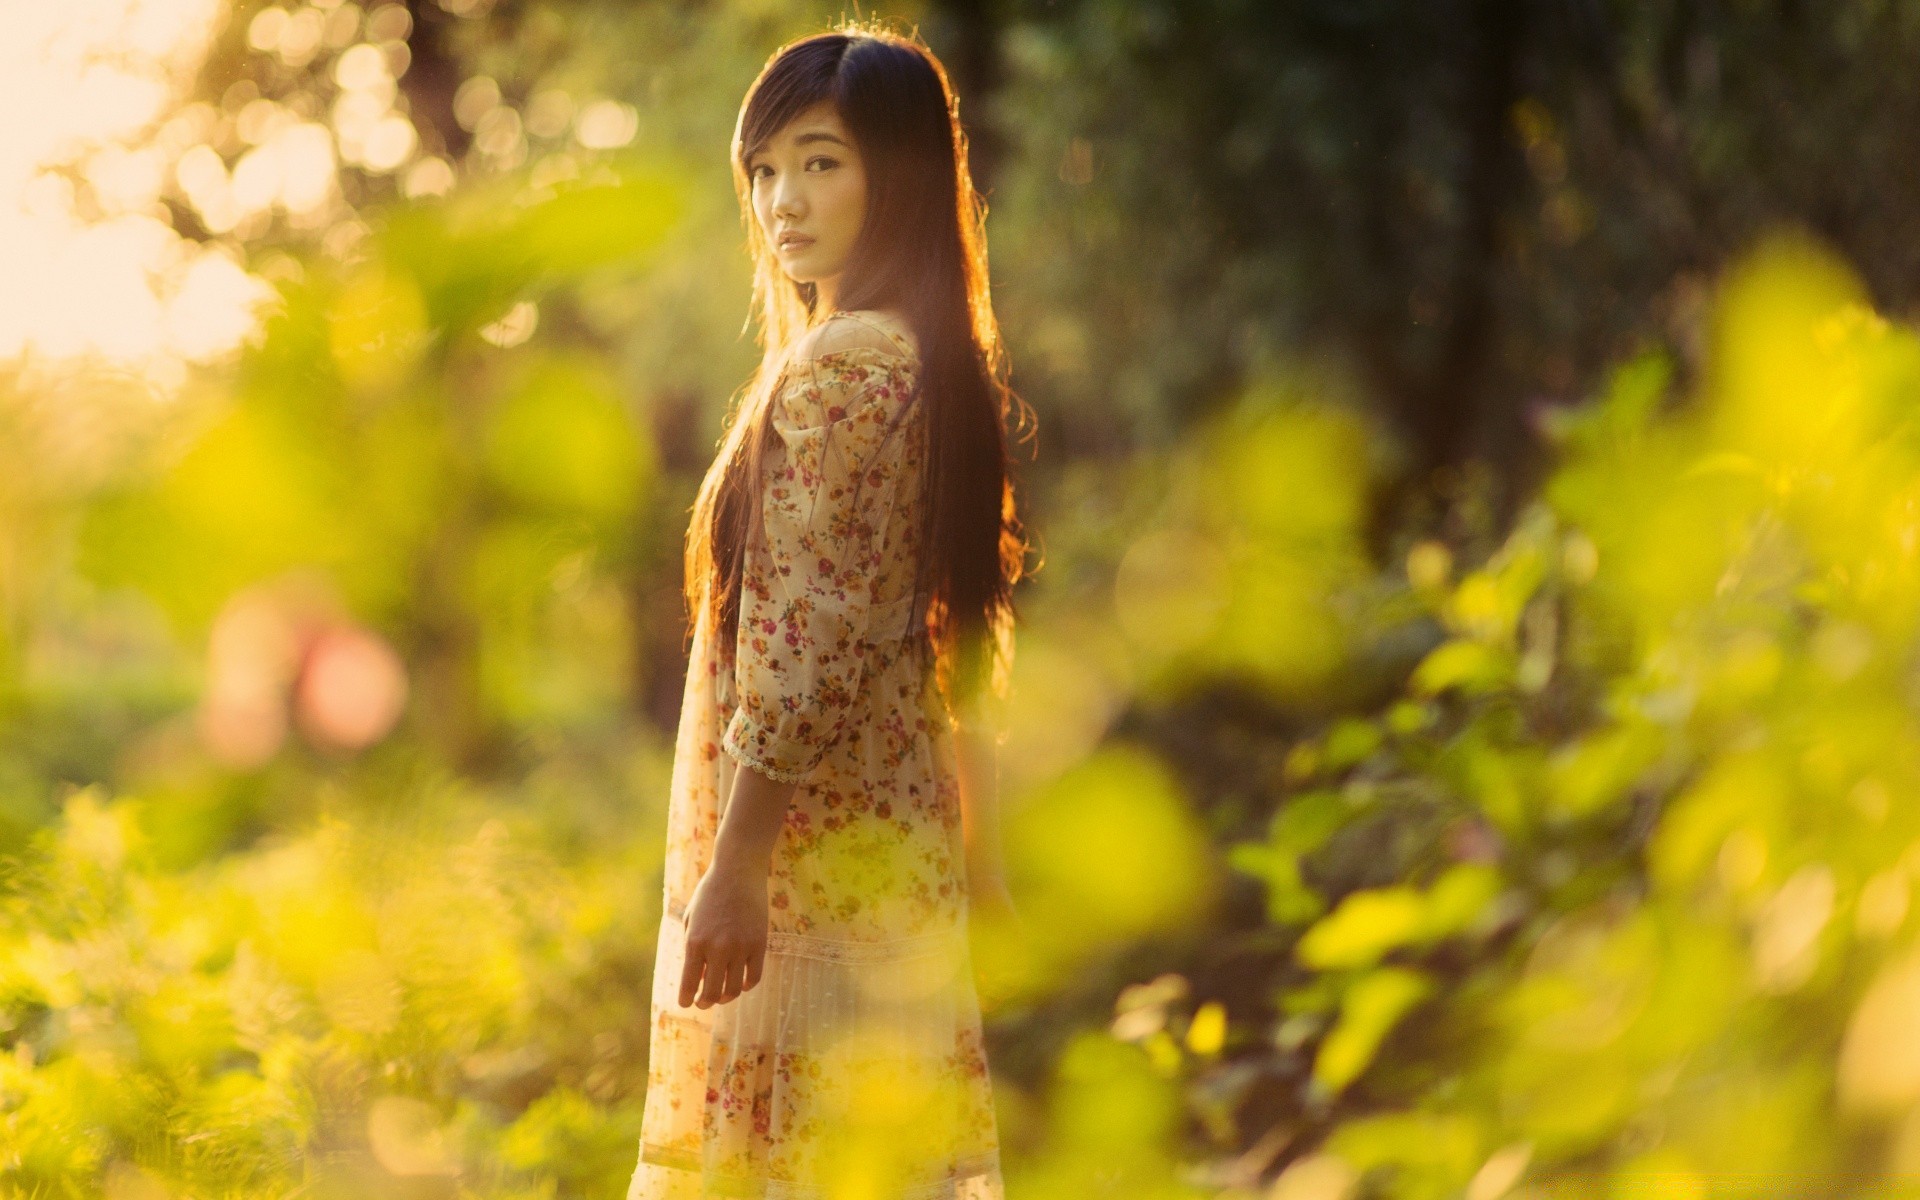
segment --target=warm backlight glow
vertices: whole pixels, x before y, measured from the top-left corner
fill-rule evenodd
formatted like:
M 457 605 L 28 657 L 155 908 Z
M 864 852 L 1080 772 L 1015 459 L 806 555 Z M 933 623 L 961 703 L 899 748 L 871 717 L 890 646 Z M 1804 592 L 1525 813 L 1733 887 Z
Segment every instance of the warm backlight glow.
M 289 123 L 242 157 L 230 179 L 220 156 L 169 115 L 206 52 L 222 7 L 216 0 L 66 0 L 58 4 L 9 6 L 8 36 L 0 46 L 0 103 L 12 116 L 0 124 L 0 255 L 9 265 L 9 286 L 0 290 L 0 362 L 23 361 L 44 369 L 66 369 L 96 361 L 141 370 L 160 387 L 179 380 L 185 364 L 213 359 L 230 349 L 254 328 L 252 310 L 266 292 L 222 247 L 200 245 L 174 232 L 160 199 L 172 176 L 191 197 L 218 186 L 231 192 L 224 202 L 237 207 L 258 193 L 294 206 L 316 204 L 334 177 L 331 141 L 320 127 Z

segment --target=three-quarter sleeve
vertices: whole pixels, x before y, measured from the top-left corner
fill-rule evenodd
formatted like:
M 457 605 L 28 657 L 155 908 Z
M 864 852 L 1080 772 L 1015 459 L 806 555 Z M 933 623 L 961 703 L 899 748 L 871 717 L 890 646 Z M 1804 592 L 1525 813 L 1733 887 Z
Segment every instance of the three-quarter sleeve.
M 911 393 L 908 359 L 864 346 L 816 355 L 802 379 L 774 397 L 769 419 L 778 443 L 768 445 L 759 490 L 760 530 L 749 535 L 742 575 L 734 665 L 736 707 L 721 740 L 730 756 L 776 780 L 799 782 L 813 772 L 839 737 L 867 678 L 869 622 L 900 476 Z

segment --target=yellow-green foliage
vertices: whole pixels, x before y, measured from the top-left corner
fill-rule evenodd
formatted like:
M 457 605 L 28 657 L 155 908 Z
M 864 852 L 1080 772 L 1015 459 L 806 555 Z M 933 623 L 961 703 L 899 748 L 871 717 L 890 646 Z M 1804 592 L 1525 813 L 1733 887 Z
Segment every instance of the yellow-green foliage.
M 602 1195 L 622 1188 L 637 1140 L 644 1045 L 644 1014 L 643 939 L 657 916 L 657 847 L 636 836 L 562 863 L 540 825 L 470 795 L 405 821 L 332 821 L 180 873 L 156 864 L 142 825 L 156 817 L 151 805 L 80 791 L 12 873 L 0 933 L 0 993 L 11 1051 L 0 1063 L 0 1176 L 19 1195 L 90 1195 L 114 1169 L 176 1194 L 276 1196 L 306 1184 L 324 1195 L 372 1195 L 412 1178 L 459 1179 L 488 1194 Z
M 1894 1194 L 1920 1176 L 1920 956 L 1908 907 L 1920 855 L 1920 737 L 1913 687 L 1920 576 L 1920 338 L 1873 313 L 1849 271 L 1801 237 L 1768 240 L 1723 281 L 1711 329 L 1709 370 L 1695 395 L 1671 395 L 1668 366 L 1652 354 L 1623 366 L 1599 404 L 1560 423 L 1564 463 L 1495 556 L 1455 578 L 1450 553 L 1426 543 L 1407 556 L 1406 573 L 1438 636 L 1399 700 L 1363 738 L 1347 716 L 1289 758 L 1295 781 L 1265 840 L 1234 847 L 1234 863 L 1268 883 L 1273 921 L 1298 933 L 1270 1043 L 1309 1067 L 1294 1117 L 1321 1125 L 1275 1188 L 1282 1196 L 1507 1197 Z M 1323 897 L 1311 884 L 1340 877 L 1329 851 L 1366 841 L 1365 817 L 1386 805 L 1417 844 L 1390 856 L 1391 881 Z

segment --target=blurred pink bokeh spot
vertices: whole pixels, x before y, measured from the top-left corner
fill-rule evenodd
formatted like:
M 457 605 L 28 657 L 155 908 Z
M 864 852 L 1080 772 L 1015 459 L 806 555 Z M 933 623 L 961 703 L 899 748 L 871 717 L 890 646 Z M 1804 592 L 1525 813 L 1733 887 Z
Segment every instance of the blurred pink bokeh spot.
M 261 766 L 281 750 L 291 727 L 318 749 L 355 752 L 376 743 L 393 729 L 405 707 L 409 690 L 404 662 L 385 639 L 346 618 L 327 589 L 308 578 L 291 578 L 245 590 L 233 597 L 213 624 L 208 647 L 208 683 L 197 718 L 203 744 L 222 762 L 241 769 Z
M 315 744 L 356 751 L 379 741 L 393 728 L 405 706 L 409 684 L 402 660 L 385 640 L 361 627 L 341 623 L 323 629 L 311 640 L 295 689 L 295 710 L 301 731 Z

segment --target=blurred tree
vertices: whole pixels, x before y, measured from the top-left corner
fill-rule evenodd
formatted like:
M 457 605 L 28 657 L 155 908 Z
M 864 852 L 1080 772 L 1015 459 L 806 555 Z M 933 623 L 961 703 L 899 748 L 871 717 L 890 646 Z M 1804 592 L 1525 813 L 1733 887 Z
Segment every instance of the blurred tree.
M 1052 0 L 1022 5 L 1009 19 L 1003 123 L 1020 145 L 1000 189 L 995 242 L 1011 334 L 1026 387 L 1046 404 L 1048 444 L 1069 457 L 1150 442 L 1220 404 L 1265 363 L 1301 350 L 1345 363 L 1398 432 L 1408 466 L 1383 495 L 1376 539 L 1407 517 L 1432 530 L 1450 504 L 1449 535 L 1489 547 L 1547 464 L 1534 413 L 1584 399 L 1607 364 L 1647 341 L 1673 349 L 1684 377 L 1697 368 L 1694 326 L 1707 278 L 1774 221 L 1797 220 L 1831 238 L 1861 269 L 1878 302 L 1899 312 L 1914 303 L 1920 196 L 1906 162 L 1920 90 L 1908 63 L 1920 31 L 1910 6 L 1875 3 L 1728 5 L 1688 0 L 1603 4 L 1595 0 L 1249 4 L 1244 1 Z M 1469 482 L 1491 473 L 1493 510 L 1476 518 Z

